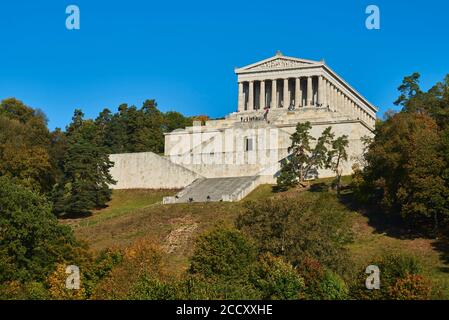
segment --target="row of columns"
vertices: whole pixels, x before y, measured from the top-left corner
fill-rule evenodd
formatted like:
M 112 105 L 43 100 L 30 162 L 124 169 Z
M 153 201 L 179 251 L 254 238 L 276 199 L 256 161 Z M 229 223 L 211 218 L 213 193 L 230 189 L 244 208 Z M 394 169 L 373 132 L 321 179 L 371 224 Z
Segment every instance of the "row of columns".
M 300 77 L 294 78 L 294 95 L 290 90 L 290 78 L 280 79 L 283 87 L 282 92 L 278 91 L 278 79 L 263 80 L 259 81 L 260 83 L 258 95 L 255 94 L 255 81 L 250 81 L 246 82 L 247 89 L 245 93 L 245 82 L 239 82 L 239 89 L 238 112 L 249 110 L 253 110 L 264 109 L 267 105 L 272 108 L 286 108 L 294 106 L 294 108 L 303 107 L 326 107 L 333 111 L 338 111 L 347 114 L 364 121 L 370 124 L 374 124 L 375 118 L 368 113 L 340 89 L 323 76 L 309 76 L 307 77 Z M 267 84 L 271 84 L 271 99 L 268 99 L 266 90 Z M 290 101 L 292 96 L 295 101 Z M 256 103 L 255 98 L 260 100 Z

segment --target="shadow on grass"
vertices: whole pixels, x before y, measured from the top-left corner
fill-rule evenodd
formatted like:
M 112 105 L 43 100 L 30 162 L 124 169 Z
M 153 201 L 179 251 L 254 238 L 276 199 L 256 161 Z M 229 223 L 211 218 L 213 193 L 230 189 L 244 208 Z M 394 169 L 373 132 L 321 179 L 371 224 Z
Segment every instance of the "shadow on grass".
M 317 193 L 325 192 L 329 191 L 330 187 L 325 183 L 316 183 L 311 185 L 309 190 L 307 191 Z
M 89 217 L 93 216 L 93 213 L 89 211 L 85 211 L 87 212 L 79 213 L 75 213 L 65 214 L 61 216 L 57 217 L 61 220 L 73 220 L 89 218 Z
M 369 205 L 361 204 L 356 200 L 352 191 L 350 188 L 346 188 L 339 198 L 340 202 L 352 211 L 356 211 L 368 218 L 368 224 L 379 234 L 384 234 L 391 237 L 404 240 L 406 239 L 410 240 L 418 238 L 428 238 L 428 234 L 415 228 L 409 226 L 397 215 L 390 215 L 384 212 L 382 208 L 378 205 L 373 204 Z
M 383 211 L 381 207 L 377 205 L 363 205 L 357 202 L 352 191 L 349 187 L 339 198 L 340 202 L 352 211 L 356 211 L 368 218 L 368 224 L 379 234 L 384 234 L 390 237 L 403 240 L 412 240 L 418 238 L 432 239 L 427 231 L 416 230 L 416 226 L 414 227 L 407 225 L 398 215 L 389 215 Z M 449 265 L 449 237 L 442 237 L 432 242 L 433 249 L 439 253 L 441 261 L 445 264 Z M 441 272 L 449 273 L 449 266 L 444 266 L 439 268 Z
M 445 264 L 449 264 L 449 238 L 445 237 L 442 237 L 432 243 L 433 248 L 439 252 L 440 254 L 440 258 Z M 440 267 L 440 271 L 447 273 L 449 273 L 449 266 L 443 266 L 445 267 Z

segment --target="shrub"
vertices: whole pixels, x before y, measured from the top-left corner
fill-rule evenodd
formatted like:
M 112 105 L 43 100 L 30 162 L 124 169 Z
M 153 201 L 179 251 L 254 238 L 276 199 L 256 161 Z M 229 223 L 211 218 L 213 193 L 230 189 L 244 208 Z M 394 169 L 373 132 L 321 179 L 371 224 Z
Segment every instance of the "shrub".
M 179 299 L 182 294 L 182 286 L 180 289 L 176 282 L 165 282 L 150 275 L 143 275 L 136 281 L 130 291 L 130 294 L 126 297 L 133 300 L 175 300 Z
M 43 283 L 34 281 L 26 283 L 21 283 L 17 281 L 12 281 L 10 282 L 6 282 L 0 285 L 0 300 L 46 300 L 50 298 L 49 293 L 47 289 Z
M 159 279 L 163 279 L 165 275 L 162 260 L 162 253 L 159 247 L 150 239 L 139 239 L 121 252 L 122 257 L 120 261 L 108 274 L 99 281 L 92 296 L 97 299 L 124 299 L 131 294 L 133 288 L 136 284 L 143 276 L 152 277 Z
M 68 276 L 66 273 L 66 268 L 67 266 L 63 264 L 59 264 L 56 269 L 49 277 L 47 280 L 49 287 L 49 292 L 52 298 L 58 300 L 81 300 L 86 298 L 82 274 L 80 274 L 80 289 L 70 289 L 66 288 L 66 280 Z
M 389 298 L 396 300 L 425 300 L 430 299 L 432 289 L 430 284 L 427 279 L 420 275 L 407 274 L 404 278 L 397 279 L 393 285 L 389 287 Z
M 344 300 L 348 298 L 349 291 L 348 287 L 342 278 L 335 273 L 329 270 L 326 270 L 324 278 L 321 283 L 321 290 L 323 294 L 323 298 L 327 300 Z
M 100 281 L 110 274 L 114 267 L 118 265 L 122 262 L 123 258 L 122 253 L 118 250 L 107 249 L 107 250 L 100 252 L 97 257 L 93 259 L 87 264 L 80 269 L 83 274 L 84 280 L 84 286 L 86 293 L 86 297 L 91 297 L 95 290 L 95 288 Z
M 414 279 L 424 279 L 421 274 L 422 272 L 422 267 L 418 260 L 413 256 L 401 254 L 386 254 L 374 260 L 370 265 L 375 265 L 379 267 L 380 273 L 380 290 L 368 290 L 365 285 L 365 281 L 368 276 L 365 272 L 365 269 L 361 270 L 360 271 L 351 285 L 350 294 L 352 298 L 363 300 L 374 300 L 397 299 L 400 297 L 405 297 L 411 280 Z M 413 288 L 410 288 L 410 297 L 414 296 L 412 292 L 416 293 Z M 422 288 L 429 286 L 430 288 L 430 283 L 422 282 L 422 284 L 427 284 Z M 421 288 L 421 284 L 418 284 L 416 288 Z M 425 296 L 426 289 L 421 293 Z M 400 294 L 405 291 L 404 295 Z M 421 280 L 417 281 L 421 283 Z
M 337 203 L 334 195 L 324 193 L 310 199 L 298 198 L 270 199 L 259 202 L 250 202 L 246 204 L 245 212 L 237 218 L 237 227 L 252 238 L 258 246 L 260 252 L 269 252 L 277 256 L 283 256 L 287 261 L 296 266 L 306 257 L 314 258 L 324 266 L 332 269 L 340 273 L 347 269 L 348 261 L 348 255 L 345 245 L 351 241 L 351 234 L 349 222 L 341 205 Z
M 261 292 L 262 296 L 262 299 L 278 300 L 289 300 L 302 298 L 304 293 L 304 281 L 289 263 L 284 262 L 282 258 L 276 257 L 268 253 L 261 256 L 259 262 L 252 278 L 252 281 Z
M 190 273 L 202 275 L 206 277 L 233 278 L 241 278 L 247 275 L 251 267 L 256 262 L 256 251 L 254 247 L 239 231 L 230 229 L 216 229 L 201 236 L 197 239 L 194 253 L 191 259 Z
M 190 275 L 181 282 L 181 286 L 179 290 L 182 294 L 181 299 L 198 300 L 207 300 L 211 299 L 216 300 L 257 300 L 262 299 L 261 293 L 253 284 L 249 282 L 247 278 L 240 279 L 238 278 L 231 279 L 212 277 L 214 278 L 207 278 L 201 275 L 195 274 L 197 275 Z

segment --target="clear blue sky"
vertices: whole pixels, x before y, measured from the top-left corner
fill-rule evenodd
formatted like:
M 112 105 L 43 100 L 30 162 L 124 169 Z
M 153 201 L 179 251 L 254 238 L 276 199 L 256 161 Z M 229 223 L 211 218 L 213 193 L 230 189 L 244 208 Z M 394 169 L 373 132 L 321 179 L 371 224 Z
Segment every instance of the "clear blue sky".
M 445 0 L 375 0 L 371 1 L 335 0 L 251 1 L 247 0 L 205 1 L 186 0 L 156 1 L 149 0 L 105 1 L 82 0 L 64 1 L 17 1 L 1 1 L 0 9 L 0 99 L 14 96 L 32 107 L 40 108 L 48 115 L 50 128 L 63 127 L 68 124 L 75 108 L 82 108 L 88 117 L 95 117 L 104 106 L 114 110 L 123 102 L 140 106 L 145 98 L 155 98 L 163 111 L 176 110 L 188 115 L 207 114 L 213 117 L 219 117 L 235 110 L 237 102 L 237 88 L 234 67 L 243 66 L 274 55 L 276 50 L 281 50 L 285 55 L 317 60 L 324 58 L 328 64 L 332 68 L 380 109 L 379 115 L 392 106 L 397 94 L 397 88 L 404 76 L 416 71 L 422 73 L 422 85 L 426 88 L 449 73 L 449 2 Z M 77 4 L 81 11 L 81 31 L 70 31 L 65 28 L 65 7 L 70 4 Z M 365 8 L 371 3 L 381 8 L 381 31 L 370 31 L 365 28 Z

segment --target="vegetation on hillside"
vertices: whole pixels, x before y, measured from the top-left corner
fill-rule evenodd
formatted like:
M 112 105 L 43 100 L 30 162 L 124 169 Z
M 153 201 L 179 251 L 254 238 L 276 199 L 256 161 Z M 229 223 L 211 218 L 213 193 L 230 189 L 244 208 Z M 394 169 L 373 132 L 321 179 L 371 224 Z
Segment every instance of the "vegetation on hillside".
M 310 124 L 299 124 L 292 140 L 291 156 L 283 165 L 276 194 L 269 186 L 263 186 L 241 202 L 161 205 L 160 199 L 174 190 L 113 192 L 109 188 L 114 182 L 109 174 L 110 162 L 107 155 L 113 152 L 162 151 L 164 132 L 188 125 L 194 120 L 173 112 L 161 113 L 153 100 L 146 101 L 140 109 L 122 104 L 115 115 L 105 108 L 95 120 L 85 119 L 81 110 L 76 110 L 71 123 L 65 130 L 48 131 L 44 114 L 15 99 L 7 99 L 0 103 L 0 299 L 343 299 L 410 299 L 449 298 L 449 254 L 448 250 L 449 210 L 449 76 L 426 92 L 419 88 L 419 74 L 404 78 L 397 104 L 402 106 L 401 112 L 388 114 L 385 120 L 377 122 L 374 139 L 366 139 L 366 153 L 351 179 L 341 177 L 341 162 L 346 159 L 347 137 L 336 138 L 328 128 L 314 144 L 309 134 Z M 333 169 L 336 181 L 314 181 L 306 188 L 294 188 L 318 168 Z M 367 265 L 377 265 L 381 270 L 381 290 L 367 290 L 365 285 Z M 67 265 L 80 267 L 81 285 L 79 290 L 71 290 L 65 287 Z

